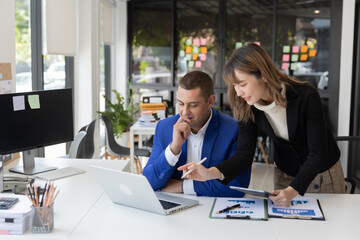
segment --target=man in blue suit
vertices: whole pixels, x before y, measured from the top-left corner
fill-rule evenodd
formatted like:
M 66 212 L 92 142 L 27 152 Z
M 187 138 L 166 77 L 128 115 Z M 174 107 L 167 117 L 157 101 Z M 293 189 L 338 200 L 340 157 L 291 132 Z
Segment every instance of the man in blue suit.
M 202 164 L 207 168 L 214 166 L 227 159 L 236 152 L 238 130 L 237 121 L 230 117 L 212 108 L 215 101 L 213 82 L 209 75 L 200 71 L 194 71 L 188 73 L 180 80 L 177 93 L 177 102 L 179 113 L 175 116 L 162 120 L 157 124 L 153 144 L 153 149 L 148 162 L 143 171 L 144 176 L 146 176 L 154 190 L 160 190 L 166 192 L 176 193 L 195 194 L 199 196 L 234 197 L 242 197 L 243 193 L 232 190 L 227 186 L 233 186 L 248 187 L 251 173 L 251 168 L 248 169 L 238 176 L 226 186 L 216 180 L 212 180 L 204 182 L 181 179 L 182 171 L 178 171 L 177 168 L 187 163 L 194 162 L 198 162 L 205 157 L 208 159 Z

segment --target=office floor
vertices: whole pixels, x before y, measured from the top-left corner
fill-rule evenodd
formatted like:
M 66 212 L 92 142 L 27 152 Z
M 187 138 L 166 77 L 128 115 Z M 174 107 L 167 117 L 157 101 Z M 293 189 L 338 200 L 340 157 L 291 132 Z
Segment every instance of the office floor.
M 265 163 L 264 163 L 258 163 L 254 162 L 253 167 L 249 188 L 250 188 L 268 191 L 272 191 L 273 189 L 273 164 L 270 164 L 269 168 Z M 355 191 L 355 194 L 360 194 L 360 190 L 358 186 Z

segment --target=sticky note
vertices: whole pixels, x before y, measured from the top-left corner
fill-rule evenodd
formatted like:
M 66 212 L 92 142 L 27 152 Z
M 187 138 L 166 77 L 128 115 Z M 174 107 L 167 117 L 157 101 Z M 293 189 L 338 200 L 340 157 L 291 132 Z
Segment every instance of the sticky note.
M 190 68 L 194 67 L 194 61 L 189 61 L 188 63 L 188 67 L 190 67 Z
M 290 70 L 296 70 L 297 68 L 297 63 L 291 63 L 290 68 Z
M 206 54 L 207 52 L 207 47 L 201 47 L 201 53 Z
M 193 49 L 193 53 L 197 53 L 195 54 L 199 53 L 199 48 L 198 47 L 194 47 Z
M 191 45 L 192 44 L 192 40 L 191 39 L 187 39 L 186 41 L 186 45 Z
M 186 60 L 189 61 L 191 60 L 192 56 L 191 54 L 186 54 Z
M 283 70 L 287 70 L 289 67 L 289 63 L 282 63 L 282 65 L 281 69 Z
M 196 61 L 195 64 L 195 68 L 201 68 L 202 63 L 200 62 L 202 61 Z
M 40 109 L 40 104 L 39 95 L 37 94 L 35 95 L 29 95 L 28 98 L 28 102 L 30 106 L 31 109 Z
M 207 43 L 207 42 L 206 38 L 201 38 L 200 41 L 201 46 L 202 45 L 206 45 Z
M 25 109 L 25 100 L 24 95 L 20 95 L 22 96 L 14 96 L 13 99 L 13 107 L 14 111 L 26 110 Z
M 192 51 L 192 47 L 188 46 L 187 45 L 185 52 L 187 53 L 191 53 Z
M 253 42 L 256 44 L 260 46 L 260 42 Z
M 194 60 L 194 61 L 198 59 L 199 54 L 193 54 L 192 56 L 192 60 Z
M 185 51 L 184 50 L 180 50 L 179 55 L 180 57 L 184 57 L 185 55 Z
M 290 60 L 290 55 L 288 54 L 283 54 L 282 61 L 287 62 Z
M 316 55 L 316 50 L 315 49 L 311 49 L 309 52 L 309 57 L 315 57 Z
M 292 62 L 297 62 L 299 58 L 299 55 L 297 54 L 292 54 L 291 59 Z
M 4 78 L 3 77 L 3 74 L 1 72 L 0 74 L 0 79 Z
M 193 41 L 193 46 L 199 46 L 200 45 L 200 41 L 199 38 L 195 38 Z
M 290 46 L 288 45 L 284 45 L 283 48 L 283 53 L 289 53 L 290 51 Z
M 301 54 L 300 59 L 300 61 L 307 61 L 308 57 L 308 55 L 306 54 Z
M 301 48 L 301 53 L 306 53 L 308 50 L 308 46 L 307 45 L 303 45 Z
M 200 60 L 202 61 L 206 61 L 206 54 L 200 54 Z
M 243 43 L 242 45 L 242 42 L 236 42 L 235 49 L 242 47 Z
M 299 46 L 292 46 L 292 53 L 298 53 L 299 51 Z

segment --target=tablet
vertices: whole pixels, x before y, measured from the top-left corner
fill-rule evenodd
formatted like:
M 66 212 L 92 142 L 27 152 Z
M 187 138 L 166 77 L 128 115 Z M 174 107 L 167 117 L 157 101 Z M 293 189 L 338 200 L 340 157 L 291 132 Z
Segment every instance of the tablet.
M 239 187 L 234 186 L 230 186 L 231 189 L 235 190 L 251 195 L 262 197 L 268 198 L 269 196 L 273 196 L 275 195 L 271 193 L 266 191 L 252 189 Z

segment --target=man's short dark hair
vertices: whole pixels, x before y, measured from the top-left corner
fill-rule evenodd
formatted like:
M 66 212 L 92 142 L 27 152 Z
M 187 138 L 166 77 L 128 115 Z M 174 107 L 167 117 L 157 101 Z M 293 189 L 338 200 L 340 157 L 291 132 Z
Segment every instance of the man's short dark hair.
M 198 88 L 202 89 L 201 90 L 201 95 L 207 100 L 210 96 L 214 94 L 214 85 L 213 81 L 209 75 L 204 72 L 200 71 L 191 71 L 193 72 L 188 72 L 179 82 L 179 87 L 180 87 L 187 90 L 192 90 Z

